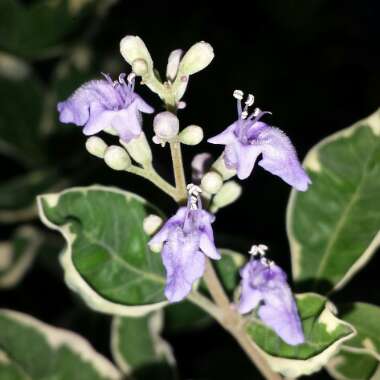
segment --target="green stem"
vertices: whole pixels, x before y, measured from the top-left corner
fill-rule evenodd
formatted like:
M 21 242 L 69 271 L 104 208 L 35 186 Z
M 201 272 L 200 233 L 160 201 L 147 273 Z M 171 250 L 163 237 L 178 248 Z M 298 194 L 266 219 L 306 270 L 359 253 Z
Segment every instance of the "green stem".
M 181 149 L 181 143 L 177 140 L 170 143 L 171 157 L 172 157 L 173 167 L 174 174 L 176 187 L 179 201 L 179 203 L 185 202 L 187 198 L 186 181 L 183 166 L 182 154 Z
M 148 167 L 142 168 L 135 166 L 131 166 L 126 170 L 129 172 L 140 176 L 147 179 L 172 198 L 174 201 L 179 202 L 180 198 L 178 197 L 178 193 L 176 189 L 159 175 L 152 167 Z

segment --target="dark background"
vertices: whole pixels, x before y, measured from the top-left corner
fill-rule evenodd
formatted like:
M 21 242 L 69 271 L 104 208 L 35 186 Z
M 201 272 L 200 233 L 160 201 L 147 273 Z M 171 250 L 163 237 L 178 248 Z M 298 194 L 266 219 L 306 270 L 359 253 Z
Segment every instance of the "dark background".
M 164 72 L 168 54 L 175 48 L 186 49 L 201 39 L 211 43 L 215 51 L 215 59 L 207 69 L 191 77 L 189 88 L 184 98 L 188 107 L 179 113 L 182 127 L 191 124 L 202 125 L 206 138 L 217 134 L 235 119 L 235 101 L 232 97 L 233 89 L 254 93 L 258 107 L 274 113 L 267 121 L 285 131 L 295 144 L 301 160 L 312 146 L 327 135 L 346 127 L 374 112 L 380 103 L 379 49 L 380 27 L 380 2 L 368 0 L 356 1 L 298 0 L 257 0 L 246 2 L 200 2 L 140 1 L 118 1 L 103 20 L 89 29 L 85 25 L 66 36 L 68 42 L 91 44 L 94 56 L 91 74 L 105 70 L 100 64 L 105 56 L 112 55 L 112 66 L 128 72 L 129 68 L 118 54 L 119 40 L 127 34 L 139 35 L 144 39 L 159 69 Z M 236 204 L 219 212 L 215 228 L 219 245 L 246 252 L 253 243 L 269 244 L 271 257 L 289 270 L 289 252 L 285 229 L 285 211 L 290 189 L 288 185 L 258 167 L 250 178 L 243 182 L 244 194 Z M 84 334 L 104 353 L 108 353 L 108 318 L 98 315 L 71 311 L 78 302 L 64 285 L 54 259 L 40 259 L 18 288 L 0 294 L 1 305 L 31 313 L 47 322 L 61 325 Z M 201 379 L 253 379 L 258 377 L 232 340 L 215 325 L 203 330 L 180 335 L 166 334 L 174 347 L 182 377 Z M 158 194 L 154 187 L 137 178 L 107 170 L 102 163 L 84 153 L 84 138 L 74 126 L 60 126 L 55 118 L 58 134 L 43 148 L 51 152 L 51 160 L 60 162 L 60 174 L 70 177 L 73 185 L 99 184 L 116 185 L 154 199 L 168 214 L 176 208 L 165 196 Z M 333 300 L 379 302 L 378 292 L 367 290 L 374 288 L 379 258 L 375 259 Z M 67 57 L 54 55 L 43 59 L 28 58 L 42 81 L 48 84 L 52 82 L 57 64 Z M 222 148 L 203 143 L 195 148 L 183 147 L 187 166 L 195 153 L 210 151 L 217 157 Z M 158 170 L 169 178 L 168 153 L 155 146 L 155 162 Z M 58 91 L 58 99 L 62 100 L 81 84 L 80 76 L 73 76 L 71 83 Z M 25 169 L 4 158 L 2 165 L 4 179 Z M 159 100 L 142 87 L 138 91 L 159 111 Z M 151 117 L 145 119 L 145 128 L 151 136 Z M 5 236 L 14 226 L 5 226 L 1 233 Z M 318 374 L 313 378 L 322 379 L 328 375 Z M 23 1 L 27 6 L 34 1 Z M 87 19 L 89 25 L 95 21 Z

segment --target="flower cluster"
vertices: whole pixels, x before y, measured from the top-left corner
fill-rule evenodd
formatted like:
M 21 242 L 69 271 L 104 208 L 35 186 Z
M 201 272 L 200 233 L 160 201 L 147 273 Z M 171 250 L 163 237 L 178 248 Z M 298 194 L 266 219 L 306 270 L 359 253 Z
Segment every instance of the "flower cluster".
M 197 281 L 203 276 L 208 258 L 216 260 L 222 258 L 215 245 L 212 225 L 217 211 L 236 201 L 241 193 L 241 186 L 232 179 L 236 174 L 241 181 L 250 175 L 260 155 L 259 165 L 300 191 L 306 191 L 311 181 L 299 162 L 296 152 L 290 140 L 280 129 L 270 126 L 261 119 L 269 113 L 256 108 L 250 115 L 248 111 L 255 101 L 250 93 L 242 107 L 243 91 L 235 90 L 238 118 L 225 131 L 209 139 L 209 143 L 226 145 L 222 156 L 213 163 L 211 155 L 204 153 L 195 157 L 192 164 L 194 181 L 200 186 L 191 184 L 186 187 L 180 153 L 180 144 L 195 145 L 200 143 L 203 138 L 203 129 L 195 124 L 181 130 L 176 111 L 187 106 L 182 99 L 188 86 L 189 77 L 207 66 L 214 57 L 212 46 L 205 42 L 198 42 L 185 53 L 179 48 L 169 55 L 165 82 L 158 78 L 150 52 L 138 36 L 126 36 L 120 44 L 121 53 L 133 69 L 130 75 L 121 74 L 116 82 L 109 75 L 103 74 L 104 79 L 94 80 L 84 84 L 65 101 L 58 103 L 59 120 L 63 123 L 72 123 L 83 128 L 84 135 L 94 135 L 103 131 L 118 136 L 120 145 L 108 146 L 99 136 L 93 136 L 86 141 L 87 150 L 92 154 L 103 159 L 111 169 L 128 171 L 148 179 L 180 203 L 187 199 L 187 205 L 181 207 L 148 242 L 152 251 L 160 251 L 166 272 L 165 295 L 170 302 L 179 302 L 189 295 Z M 251 249 L 254 255 L 241 271 L 242 281 L 240 302 L 237 308 L 242 315 L 256 310 L 263 323 L 270 327 L 286 342 L 293 345 L 302 343 L 304 338 L 297 308 L 283 270 L 265 258 L 265 246 L 261 245 Z M 142 113 L 154 113 L 153 109 L 135 91 L 136 77 L 141 77 L 141 84 L 145 85 L 160 97 L 164 102 L 166 110 L 155 115 L 153 123 L 154 134 L 153 142 L 164 147 L 168 143 L 171 149 L 174 167 L 176 183 L 175 187 L 164 180 L 153 168 L 152 151 L 143 131 Z M 144 223 L 144 230 L 150 234 L 156 231 L 161 221 L 158 217 L 149 216 Z M 205 202 L 206 207 L 202 208 L 202 198 Z

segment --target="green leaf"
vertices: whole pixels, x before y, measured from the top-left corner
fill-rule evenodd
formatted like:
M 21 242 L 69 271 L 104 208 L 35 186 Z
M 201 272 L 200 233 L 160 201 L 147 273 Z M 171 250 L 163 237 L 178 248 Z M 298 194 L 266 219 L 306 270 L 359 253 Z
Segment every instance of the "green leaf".
M 105 3 L 109 6 L 110 1 L 97 1 L 57 0 L 53 1 L 49 0 L 39 0 L 27 5 L 22 4 L 20 0 L 2 0 L 0 3 L 0 48 L 14 54 L 29 58 L 39 58 L 43 55 L 63 53 L 62 45 L 68 42 L 72 34 L 82 26 L 87 19 L 87 22 L 96 17 L 96 13 L 99 6 L 105 7 Z
M 349 351 L 344 348 L 340 350 L 340 352 L 329 361 L 326 368 L 332 378 L 340 380 L 378 380 L 380 377 L 380 370 L 379 361 L 372 356 L 366 353 L 358 353 Z
M 356 336 L 344 343 L 345 348 L 358 353 L 367 353 L 372 355 L 380 361 L 380 307 L 373 305 L 360 302 L 346 305 L 341 308 L 341 315 L 342 319 L 354 326 L 357 332 Z
M 35 218 L 37 215 L 37 211 L 35 201 L 37 195 L 49 190 L 59 182 L 59 176 L 54 170 L 37 170 L 15 177 L 14 177 L 0 185 L 0 222 L 10 223 L 28 220 Z
M 377 380 L 380 376 L 380 307 L 374 305 L 363 303 L 351 303 L 340 307 L 342 319 L 349 323 L 356 329 L 357 333 L 354 337 L 344 343 L 340 352 L 329 361 L 326 367 L 331 376 L 337 379 L 362 380 Z
M 184 302 L 173 304 L 165 308 L 165 329 L 173 333 L 180 331 L 205 327 L 211 324 L 213 320 L 211 316 L 190 302 L 184 300 Z M 231 297 L 233 296 L 234 292 L 240 281 L 239 270 L 244 264 L 246 262 L 246 258 L 240 253 L 227 249 L 222 248 L 220 251 L 222 258 L 219 260 L 213 262 L 216 271 L 222 283 L 227 294 Z M 206 286 L 202 283 L 200 287 L 200 290 L 206 291 Z
M 61 261 L 65 274 L 65 280 L 68 286 L 80 295 L 88 305 L 95 310 L 110 314 L 128 316 L 144 315 L 153 310 L 163 307 L 167 302 L 164 295 L 165 276 L 160 254 L 156 254 L 150 251 L 147 244 L 149 238 L 143 230 L 143 220 L 149 213 L 161 214 L 158 210 L 136 195 L 113 188 L 98 186 L 83 188 L 72 188 L 61 193 L 38 196 L 38 202 L 40 217 L 47 226 L 60 232 L 65 238 L 67 246 L 61 257 Z
M 32 380 L 51 379 L 58 380 L 77 379 L 79 374 L 81 380 L 121 380 L 121 374 L 106 358 L 96 352 L 85 339 L 71 332 L 50 326 L 27 315 L 18 312 L 1 309 L 0 314 L 0 378 L 14 380 L 19 379 Z
M 339 319 L 333 314 L 334 306 L 325 298 L 317 294 L 311 293 L 296 295 L 298 309 L 300 316 L 306 340 L 304 344 L 293 346 L 287 344 L 278 337 L 273 330 L 267 327 L 253 315 L 251 320 L 247 325 L 247 332 L 263 354 L 268 359 L 268 363 L 274 371 L 279 372 L 288 377 L 296 377 L 313 373 L 321 369 L 327 362 L 339 349 L 341 345 L 355 334 L 355 329 L 346 322 Z
M 367 118 L 344 130 L 338 132 L 321 141 L 307 155 L 304 164 L 313 182 L 308 191 L 304 192 L 292 191 L 288 207 L 287 218 L 288 236 L 291 248 L 293 276 L 299 288 L 307 290 L 312 289 L 323 293 L 341 288 L 367 263 L 380 243 L 380 210 L 374 206 L 380 204 L 380 121 L 380 110 Z
M 41 145 L 41 134 L 40 129 L 42 117 L 43 105 L 43 92 L 40 83 L 32 78 L 24 78 L 22 80 L 11 80 L 0 77 L 0 153 L 20 161 L 27 166 L 36 165 L 40 162 L 43 156 Z
M 40 232 L 33 227 L 25 225 L 17 229 L 11 241 L 1 242 L 0 245 L 0 288 L 10 288 L 16 286 L 22 279 L 32 264 L 40 246 L 42 245 L 43 239 Z
M 155 311 L 146 316 L 138 318 L 124 317 L 114 317 L 112 326 L 111 347 L 113 356 L 115 361 L 124 374 L 131 377 L 136 380 L 142 379 L 157 379 L 168 380 L 176 378 L 175 365 L 175 360 L 170 346 L 161 336 L 163 322 L 162 311 Z

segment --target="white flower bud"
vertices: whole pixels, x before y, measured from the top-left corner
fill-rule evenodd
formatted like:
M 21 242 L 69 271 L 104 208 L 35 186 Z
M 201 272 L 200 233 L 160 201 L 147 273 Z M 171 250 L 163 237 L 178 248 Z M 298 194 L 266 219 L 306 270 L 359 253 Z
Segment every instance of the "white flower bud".
M 182 130 L 179 136 L 181 143 L 185 144 L 186 145 L 196 145 L 200 143 L 203 139 L 204 135 L 203 133 L 203 129 L 199 126 L 195 125 L 191 125 Z
M 195 44 L 188 50 L 181 61 L 180 65 L 179 70 L 180 75 L 191 75 L 197 72 L 202 70 L 209 65 L 214 57 L 213 47 L 208 43 L 203 41 Z
M 212 194 L 216 194 L 221 188 L 223 184 L 223 180 L 221 176 L 218 173 L 214 172 L 207 172 L 203 177 L 201 181 L 201 186 L 207 193 Z
M 85 145 L 88 152 L 93 155 L 100 158 L 104 158 L 104 156 L 108 146 L 107 145 L 102 139 L 96 136 L 92 136 L 86 140 L 86 144 Z
M 125 60 L 132 66 L 135 60 L 140 60 L 144 61 L 147 66 L 147 71 L 152 70 L 153 66 L 153 62 L 150 54 L 145 44 L 141 38 L 137 36 L 128 35 L 121 40 L 120 45 L 120 51 Z
M 179 121 L 176 115 L 168 111 L 164 111 L 156 115 L 154 119 L 153 124 L 154 131 L 157 137 L 163 142 L 172 140 L 178 134 L 179 128 Z
M 120 144 L 125 147 L 131 157 L 138 163 L 144 166 L 149 165 L 152 161 L 152 154 L 150 146 L 146 138 L 145 133 L 141 133 L 138 137 L 133 139 L 127 143 L 119 139 Z
M 132 62 L 132 69 L 135 74 L 139 76 L 144 76 L 148 71 L 149 70 L 148 65 L 144 59 L 137 59 Z
M 111 168 L 118 171 L 122 170 L 126 170 L 131 164 L 131 160 L 128 154 L 122 147 L 114 145 L 108 147 L 105 153 L 104 158 L 105 163 Z
M 224 184 L 214 197 L 213 202 L 211 209 L 212 212 L 216 212 L 219 208 L 225 207 L 235 202 L 240 196 L 242 192 L 242 188 L 237 182 L 233 181 L 229 181 Z
M 155 215 L 151 214 L 144 219 L 143 224 L 143 228 L 146 234 L 150 236 L 154 234 L 159 228 L 162 224 L 163 221 L 162 218 L 157 215 Z
M 169 56 L 168 61 L 166 73 L 166 76 L 168 80 L 174 81 L 176 77 L 183 52 L 183 50 L 179 49 L 172 51 Z

